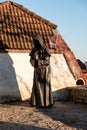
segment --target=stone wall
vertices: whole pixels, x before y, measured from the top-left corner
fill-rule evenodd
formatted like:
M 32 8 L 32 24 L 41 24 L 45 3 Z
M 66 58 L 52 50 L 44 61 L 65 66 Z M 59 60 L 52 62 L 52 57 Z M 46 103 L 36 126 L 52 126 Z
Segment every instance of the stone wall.
M 83 103 L 87 103 L 87 86 L 82 86 L 78 85 L 80 86 L 71 87 L 67 87 L 68 92 L 69 96 L 68 94 L 68 100 L 70 100 L 74 102 Z

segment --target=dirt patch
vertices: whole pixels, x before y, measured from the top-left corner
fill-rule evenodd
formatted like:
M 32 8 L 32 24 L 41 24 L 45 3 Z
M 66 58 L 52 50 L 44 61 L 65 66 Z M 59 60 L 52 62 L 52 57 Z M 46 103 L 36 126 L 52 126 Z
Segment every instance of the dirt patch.
M 28 102 L 15 102 L 17 103 L 4 104 L 0 104 L 0 130 L 87 130 L 87 105 L 83 104 L 75 104 L 71 102 L 55 102 L 55 104 L 53 107 L 49 108 L 39 108 L 31 107 Z

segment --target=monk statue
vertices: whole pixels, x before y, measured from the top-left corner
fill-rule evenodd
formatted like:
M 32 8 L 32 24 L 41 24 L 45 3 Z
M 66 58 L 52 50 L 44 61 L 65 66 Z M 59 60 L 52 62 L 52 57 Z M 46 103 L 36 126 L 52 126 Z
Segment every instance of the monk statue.
M 30 55 L 30 62 L 31 64 L 34 68 L 34 72 L 33 83 L 32 92 L 30 100 L 30 104 L 34 106 L 41 107 L 49 107 L 53 105 L 53 100 L 51 87 L 50 76 L 51 70 L 50 65 L 50 61 L 51 53 L 50 55 L 49 51 L 43 42 L 42 36 L 39 34 L 38 34 L 34 37 L 33 42 L 34 40 L 34 47 L 31 51 L 29 55 Z

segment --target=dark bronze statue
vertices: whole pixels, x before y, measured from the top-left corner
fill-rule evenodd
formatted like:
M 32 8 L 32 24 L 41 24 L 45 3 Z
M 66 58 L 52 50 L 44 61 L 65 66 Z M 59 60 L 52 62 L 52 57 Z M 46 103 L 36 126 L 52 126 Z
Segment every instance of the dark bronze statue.
M 43 45 L 43 41 L 42 38 L 40 34 L 37 34 L 35 38 L 34 39 L 34 47 L 31 52 L 30 55 L 30 62 L 31 64 L 34 68 L 34 72 L 33 85 L 31 97 L 30 102 L 31 105 L 39 107 L 48 107 L 53 105 L 53 100 L 51 88 L 50 77 L 50 56 L 51 56 L 48 50 L 44 44 Z

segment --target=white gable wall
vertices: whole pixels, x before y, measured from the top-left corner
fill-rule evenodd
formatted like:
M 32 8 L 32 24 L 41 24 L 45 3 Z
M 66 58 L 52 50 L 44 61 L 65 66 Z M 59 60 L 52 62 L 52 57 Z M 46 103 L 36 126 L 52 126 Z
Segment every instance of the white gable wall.
M 63 99 L 65 100 L 67 98 L 68 94 L 66 90 L 66 87 L 76 86 L 76 82 L 71 72 L 67 63 L 63 54 L 52 54 L 51 61 L 51 82 L 53 93 L 53 97 L 54 95 L 55 99 L 61 100 Z
M 21 98 L 22 100 L 26 100 L 30 98 L 32 89 L 33 79 L 33 68 L 29 62 L 30 58 L 28 53 L 0 53 L 0 97 L 6 97 L 17 98 Z M 51 79 L 52 89 L 54 97 L 59 97 L 64 96 L 64 91 L 63 93 L 59 93 L 58 94 L 59 90 L 63 90 L 65 87 L 69 86 L 73 86 L 75 85 L 75 81 L 71 73 L 64 57 L 63 54 L 52 54 L 51 59 Z M 1 99 L 3 98 L 0 98 Z
M 51 73 L 52 81 L 52 85 L 53 87 L 54 85 L 53 90 L 55 90 L 59 88 L 63 88 L 67 86 L 70 86 L 75 85 L 75 81 L 73 76 L 71 72 L 70 71 L 69 67 L 63 55 L 64 54 L 53 54 L 51 58 Z

